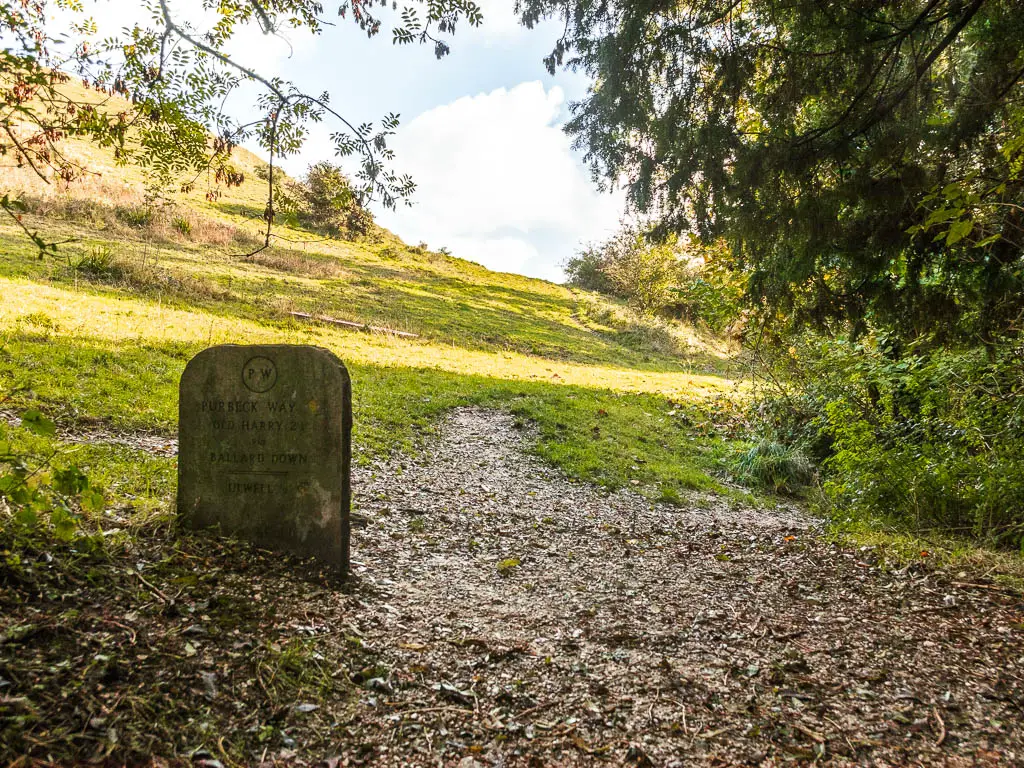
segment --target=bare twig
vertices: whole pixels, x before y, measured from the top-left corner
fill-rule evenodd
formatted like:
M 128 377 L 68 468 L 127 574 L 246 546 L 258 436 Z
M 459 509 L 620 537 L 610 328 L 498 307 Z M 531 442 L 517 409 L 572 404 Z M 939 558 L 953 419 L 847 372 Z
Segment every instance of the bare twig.
M 419 334 L 387 328 L 379 326 L 373 326 L 356 322 L 337 319 L 325 316 L 314 316 L 308 313 L 292 311 L 287 314 L 293 317 L 308 322 L 316 321 L 347 328 L 354 330 L 360 330 L 381 333 L 406 338 L 419 338 Z
M 799 723 L 794 723 L 793 727 L 819 744 L 823 744 L 826 740 L 824 736 Z
M 552 701 L 547 703 L 538 705 L 525 710 L 515 715 L 516 719 L 521 719 L 527 716 L 547 709 L 555 705 L 557 702 Z
M 134 575 L 139 579 L 141 583 L 150 589 L 154 594 L 156 596 L 164 602 L 167 603 L 173 602 L 163 592 L 143 577 L 140 573 L 133 571 Z
M 935 744 L 936 748 L 942 746 L 947 736 L 947 730 L 944 722 L 938 711 L 937 707 L 933 707 L 933 714 L 939 727 L 939 734 Z

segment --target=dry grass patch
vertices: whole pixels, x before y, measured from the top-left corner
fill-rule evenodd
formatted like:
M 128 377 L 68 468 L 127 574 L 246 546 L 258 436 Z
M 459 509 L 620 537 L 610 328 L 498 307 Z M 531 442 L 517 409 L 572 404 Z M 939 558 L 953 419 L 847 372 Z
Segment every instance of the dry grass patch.
M 350 271 L 345 269 L 339 262 L 330 257 L 309 254 L 289 248 L 278 248 L 274 247 L 256 254 L 251 258 L 251 262 L 274 270 L 316 279 L 347 277 L 351 275 Z
M 113 236 L 136 237 L 142 234 L 159 241 L 175 244 L 184 242 L 236 249 L 242 253 L 254 250 L 261 242 L 255 230 L 198 214 L 191 209 L 171 204 L 159 205 L 147 205 L 141 196 L 127 193 L 122 195 L 99 195 L 95 198 L 58 194 L 39 195 L 27 194 L 20 197 L 29 213 L 51 222 L 56 220 L 85 225 Z

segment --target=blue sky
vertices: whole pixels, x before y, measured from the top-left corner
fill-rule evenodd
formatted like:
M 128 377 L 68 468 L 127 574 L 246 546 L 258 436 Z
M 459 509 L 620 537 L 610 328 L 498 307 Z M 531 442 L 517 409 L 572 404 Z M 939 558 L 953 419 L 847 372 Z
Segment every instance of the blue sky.
M 451 41 L 452 54 L 437 61 L 430 45 L 393 46 L 388 15 L 380 35 L 370 40 L 350 21 L 341 20 L 318 37 L 299 30 L 286 33 L 286 40 L 262 35 L 257 28 L 243 31 L 231 45 L 232 56 L 263 73 L 279 74 L 309 93 L 330 92 L 332 105 L 353 122 L 374 121 L 391 111 L 401 114 L 402 124 L 392 144 L 397 154 L 395 169 L 410 173 L 418 184 L 413 207 L 390 211 L 374 209 L 379 221 L 410 243 L 425 242 L 434 250 L 441 247 L 491 268 L 561 281 L 560 264 L 583 242 L 604 238 L 615 229 L 622 210 L 622 194 L 599 193 L 560 126 L 569 118 L 569 103 L 584 96 L 589 82 L 573 71 L 548 75 L 542 64 L 561 28 L 552 22 L 529 31 L 516 23 L 511 0 L 483 0 L 484 22 L 481 28 L 460 27 Z M 138 2 L 130 0 L 96 0 L 85 8 L 105 33 L 142 16 Z M 302 152 L 283 164 L 291 174 L 299 174 L 313 161 L 335 158 L 328 136 L 338 126 L 326 123 L 314 127 Z M 170 0 L 176 17 L 202 23 L 201 0 Z M 249 88 L 234 97 L 229 109 L 248 114 Z

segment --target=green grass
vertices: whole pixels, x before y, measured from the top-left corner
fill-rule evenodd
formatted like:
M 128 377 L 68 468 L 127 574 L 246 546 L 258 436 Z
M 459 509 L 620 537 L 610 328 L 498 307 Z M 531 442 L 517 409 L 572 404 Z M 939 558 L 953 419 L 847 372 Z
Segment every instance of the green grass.
M 439 417 L 450 408 L 467 404 L 502 408 L 539 425 L 536 453 L 573 476 L 613 488 L 631 485 L 655 498 L 682 499 L 680 492 L 689 489 L 724 490 L 719 480 L 726 471 L 732 447 L 714 434 L 714 426 L 700 404 L 678 404 L 658 394 L 616 392 L 606 389 L 458 374 L 434 369 L 350 363 L 354 396 L 354 441 L 356 462 L 366 462 L 396 450 L 414 450 L 433 430 Z M 0 386 L 19 408 L 39 407 L 62 424 L 101 422 L 115 429 L 172 432 L 176 425 L 178 380 L 187 360 L 205 345 L 168 342 L 125 345 L 78 336 L 69 338 L 23 323 L 23 329 L 0 338 Z M 172 465 L 161 458 L 140 466 L 140 477 L 124 480 L 119 473 L 135 473 L 136 460 L 125 461 L 125 449 L 77 449 L 76 462 L 108 486 L 123 486 L 123 492 L 136 493 L 144 482 L 155 496 L 169 496 L 174 478 L 162 476 L 157 482 L 147 475 Z
M 178 379 L 189 357 L 214 343 L 308 343 L 330 348 L 346 362 L 353 377 L 356 459 L 365 462 L 398 450 L 415 450 L 448 409 L 468 404 L 503 409 L 537 425 L 536 453 L 573 477 L 611 487 L 632 487 L 656 499 L 684 503 L 687 489 L 725 491 L 731 448 L 722 416 L 740 390 L 732 379 L 742 372 L 729 345 L 684 325 L 637 320 L 618 302 L 527 277 L 492 272 L 474 263 L 404 244 L 383 229 L 361 242 L 328 241 L 300 230 L 278 228 L 288 239 L 248 260 L 238 255 L 255 244 L 266 186 L 254 174 L 260 160 L 239 150 L 234 161 L 247 180 L 210 203 L 202 186 L 172 197 L 172 207 L 152 212 L 141 206 L 142 177 L 135 169 L 119 168 L 102 149 L 71 140 L 68 153 L 104 172 L 67 188 L 42 185 L 21 171 L 5 171 L 4 186 L 23 189 L 30 208 L 24 222 L 50 240 L 68 240 L 57 256 L 41 259 L 16 226 L 0 224 L 0 392 L 11 392 L 12 407 L 38 407 L 65 425 L 100 423 L 119 429 L 173 433 L 176 428 Z M 116 495 L 170 499 L 173 493 L 172 461 L 131 459 L 120 448 L 74 448 L 80 461 Z M 415 333 L 416 340 L 297 321 L 291 312 L 304 312 Z
M 291 312 L 304 312 L 412 332 L 434 342 L 472 350 L 512 352 L 558 360 L 667 372 L 686 371 L 728 374 L 733 368 L 730 350 L 712 338 L 683 327 L 649 325 L 641 334 L 622 308 L 605 299 L 575 293 L 549 283 L 491 271 L 452 257 L 403 250 L 398 261 L 388 256 L 394 246 L 342 243 L 318 244 L 319 251 L 282 247 L 269 250 L 249 261 L 236 257 L 237 248 L 179 241 L 127 231 L 106 236 L 81 222 L 53 224 L 41 218 L 28 217 L 31 226 L 47 227 L 52 239 L 78 238 L 62 248 L 59 260 L 41 260 L 13 227 L 0 227 L 0 247 L 5 255 L 0 274 L 60 285 L 101 296 L 133 295 L 155 299 L 167 305 L 200 309 L 223 318 L 240 318 L 262 323 L 287 322 Z M 101 252 L 115 259 L 107 273 L 74 268 Z

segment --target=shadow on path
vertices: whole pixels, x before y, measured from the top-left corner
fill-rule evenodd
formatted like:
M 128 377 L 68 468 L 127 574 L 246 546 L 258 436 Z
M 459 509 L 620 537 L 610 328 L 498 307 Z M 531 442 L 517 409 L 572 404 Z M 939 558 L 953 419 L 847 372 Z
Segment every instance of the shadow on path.
M 397 458 L 355 478 L 359 510 L 369 521 L 354 539 L 358 583 L 348 615 L 380 658 L 380 676 L 360 695 L 361 739 L 373 755 L 415 764 L 591 764 L 597 755 L 637 764 L 673 765 L 822 759 L 845 762 L 973 764 L 991 758 L 1011 763 L 1024 758 L 1021 630 L 1011 628 L 1017 606 L 1010 596 L 960 589 L 935 574 L 881 571 L 856 553 L 823 542 L 813 521 L 796 510 L 772 512 L 734 507 L 713 497 L 697 498 L 691 510 L 652 504 L 629 492 L 608 495 L 591 486 L 575 484 L 523 452 L 525 438 L 507 415 L 474 409 L 454 411 L 436 444 L 418 459 Z

